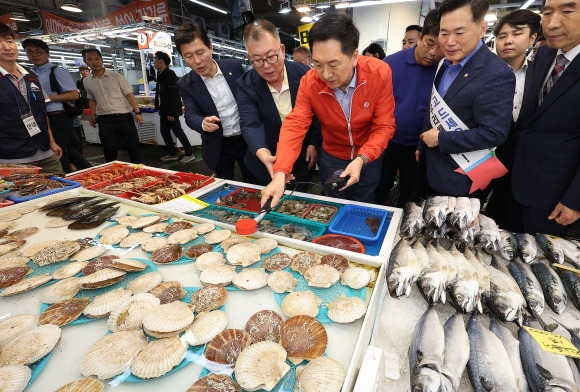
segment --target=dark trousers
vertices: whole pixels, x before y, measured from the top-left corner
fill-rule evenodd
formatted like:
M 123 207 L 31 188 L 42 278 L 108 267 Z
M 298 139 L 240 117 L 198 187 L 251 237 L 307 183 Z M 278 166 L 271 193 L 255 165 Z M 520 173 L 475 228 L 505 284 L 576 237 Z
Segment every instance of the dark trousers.
M 569 227 L 558 224 L 555 220 L 549 220 L 548 217 L 553 210 L 543 210 L 525 206 L 517 202 L 514 203 L 515 209 L 515 214 L 512 214 L 512 222 L 510 222 L 510 228 L 514 230 L 512 231 L 532 234 L 541 233 L 565 237 Z
M 53 137 L 57 145 L 61 147 L 63 153 L 60 162 L 65 173 L 71 173 L 70 158 L 70 138 L 73 126 L 73 119 L 63 112 L 54 113 L 49 112 L 48 117 Z
M 104 155 L 106 162 L 117 160 L 118 150 L 123 147 L 123 141 L 128 152 L 131 162 L 136 164 L 141 163 L 141 157 L 139 147 L 139 139 L 133 115 L 130 113 L 115 115 L 101 115 L 97 117 L 97 121 L 99 128 L 99 135 L 103 149 Z
M 375 193 L 375 204 L 385 205 L 396 178 L 397 172 L 399 172 L 399 188 L 400 196 L 395 206 L 402 208 L 407 202 L 411 200 L 413 188 L 416 179 L 417 163 L 415 157 L 416 146 L 406 146 L 390 142 L 389 143 L 383 155 L 381 177 Z
M 519 203 L 515 201 L 511 187 L 511 172 L 508 172 L 505 176 L 492 180 L 490 186 L 493 192 L 487 205 L 486 214 L 490 217 L 503 229 L 514 232 L 521 232 L 520 209 Z
M 69 154 L 70 163 L 74 164 L 75 167 L 79 170 L 86 169 L 92 167 L 92 165 L 83 155 L 82 139 L 81 132 L 82 126 L 78 127 L 73 127 L 70 139 Z
M 381 174 L 382 158 L 369 163 L 362 168 L 359 181 L 343 191 L 333 190 L 327 187 L 324 187 L 324 195 L 331 197 L 339 198 L 369 203 L 373 203 L 375 198 L 375 191 L 379 181 Z M 325 181 L 332 177 L 336 170 L 345 169 L 351 161 L 337 158 L 329 154 L 321 148 L 319 152 L 318 164 L 319 168 L 319 174 L 321 182 L 324 185 Z
M 174 117 L 174 121 L 169 121 L 166 115 L 160 115 L 160 132 L 165 143 L 166 147 L 166 154 L 172 156 L 177 155 L 177 150 L 174 144 L 173 139 L 171 135 L 172 130 L 174 134 L 181 143 L 184 149 L 186 155 L 189 156 L 193 154 L 192 147 L 186 135 L 183 130 L 180 122 L 178 117 Z
M 247 149 L 247 145 L 242 136 L 238 135 L 239 136 L 227 137 L 222 138 L 222 143 L 220 155 L 217 165 L 215 168 L 215 175 L 219 178 L 231 180 L 235 180 L 235 163 L 237 162 L 241 169 L 244 182 L 255 183 L 256 177 L 248 170 L 243 161 Z

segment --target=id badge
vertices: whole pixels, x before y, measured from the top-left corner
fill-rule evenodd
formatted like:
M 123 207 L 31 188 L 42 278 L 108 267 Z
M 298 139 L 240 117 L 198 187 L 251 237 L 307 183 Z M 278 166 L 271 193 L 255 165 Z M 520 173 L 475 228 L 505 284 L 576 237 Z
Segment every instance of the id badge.
M 31 137 L 35 135 L 40 133 L 41 131 L 36 122 L 34 116 L 30 113 L 26 113 L 21 116 L 21 118 L 28 132 Z

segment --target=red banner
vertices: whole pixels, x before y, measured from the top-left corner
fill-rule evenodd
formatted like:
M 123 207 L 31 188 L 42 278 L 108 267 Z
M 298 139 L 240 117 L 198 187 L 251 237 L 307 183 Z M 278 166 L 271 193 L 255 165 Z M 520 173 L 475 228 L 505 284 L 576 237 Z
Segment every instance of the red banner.
M 2 23 L 8 25 L 15 34 L 18 35 L 18 26 L 16 21 L 10 19 L 12 16 L 12 14 L 8 14 L 4 15 L 0 15 L 0 23 Z
M 124 25 L 142 21 L 142 16 L 159 17 L 163 18 L 164 24 L 171 24 L 168 4 L 166 0 L 151 0 L 153 1 L 143 2 L 136 1 L 125 6 L 101 18 L 88 22 L 76 22 L 62 17 L 56 14 L 42 10 L 42 16 L 44 25 L 47 34 L 55 34 L 71 32 L 93 28 Z

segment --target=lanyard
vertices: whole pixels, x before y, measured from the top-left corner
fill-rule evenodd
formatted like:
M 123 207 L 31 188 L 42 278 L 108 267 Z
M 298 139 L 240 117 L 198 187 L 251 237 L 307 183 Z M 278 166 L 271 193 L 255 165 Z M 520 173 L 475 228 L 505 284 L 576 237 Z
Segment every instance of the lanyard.
M 18 107 L 19 112 L 21 116 L 23 115 L 19 102 L 18 98 L 15 91 L 14 92 L 14 87 L 12 81 L 8 80 L 9 78 L 10 77 L 5 77 L 5 79 L 9 85 L 14 96 Z M 25 83 L 25 84 L 27 88 L 28 102 L 30 102 L 31 98 L 31 94 L 30 90 L 26 84 L 26 80 Z M 27 104 L 30 113 L 31 110 L 29 105 Z M 36 100 L 36 95 L 35 98 Z

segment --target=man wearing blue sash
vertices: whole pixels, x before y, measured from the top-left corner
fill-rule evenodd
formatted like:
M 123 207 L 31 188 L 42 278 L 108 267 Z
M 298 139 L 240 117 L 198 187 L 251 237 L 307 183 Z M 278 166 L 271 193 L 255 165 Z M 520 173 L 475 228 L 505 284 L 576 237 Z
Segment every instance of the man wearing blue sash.
M 487 0 L 444 0 L 439 9 L 440 22 L 439 45 L 446 58 L 440 65 L 436 75 L 431 97 L 430 108 L 421 137 L 424 147 L 420 142 L 419 149 L 425 160 L 429 188 L 428 193 L 441 195 L 485 197 L 484 190 L 492 179 L 503 176 L 507 171 L 493 153 L 494 148 L 504 143 L 509 133 L 515 85 L 515 77 L 505 62 L 492 53 L 481 41 L 488 25 L 484 18 L 489 6 Z

